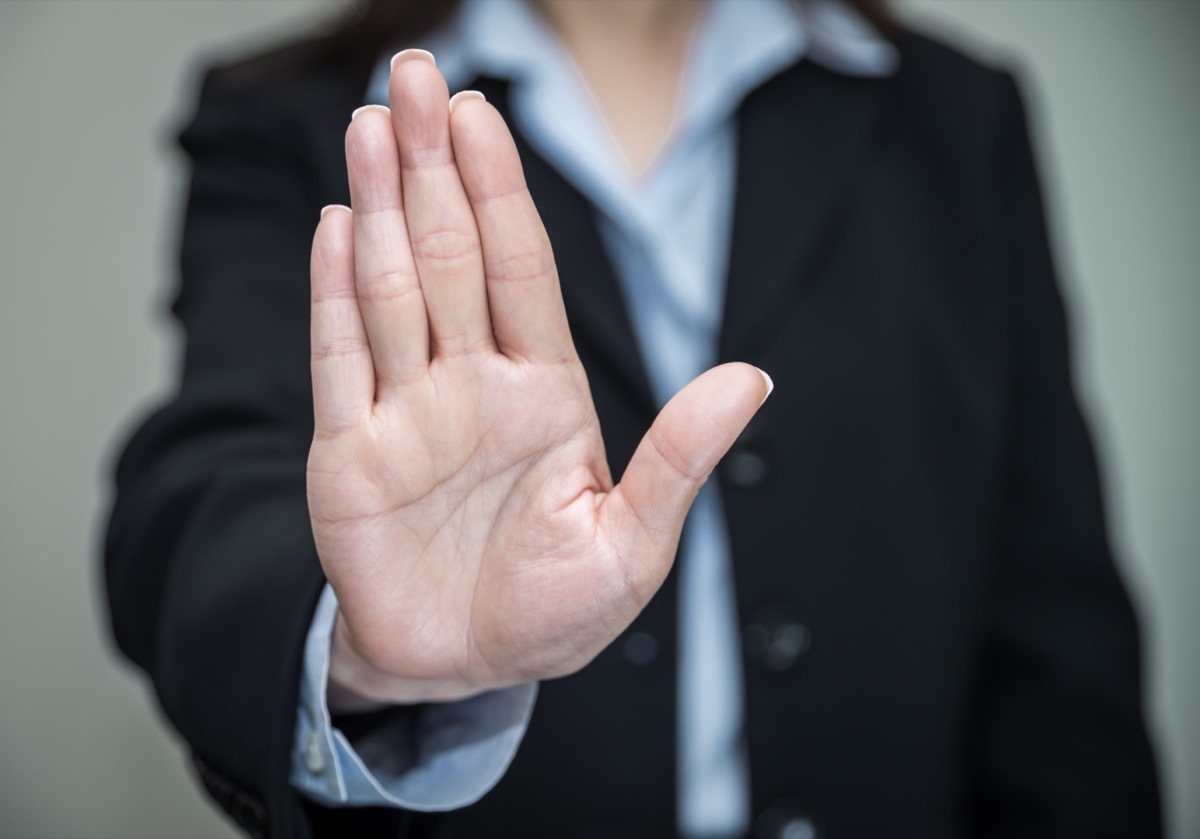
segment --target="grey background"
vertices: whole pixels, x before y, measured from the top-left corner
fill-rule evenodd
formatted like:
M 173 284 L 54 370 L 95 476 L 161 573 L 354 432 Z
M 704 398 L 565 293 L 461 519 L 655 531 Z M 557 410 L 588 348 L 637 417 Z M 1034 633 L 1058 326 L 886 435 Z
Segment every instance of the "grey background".
M 97 554 L 113 445 L 134 418 L 168 391 L 178 342 L 161 310 L 171 279 L 183 166 L 169 139 L 193 103 L 198 63 L 215 54 L 234 54 L 327 16 L 337 0 L 174 0 L 0 0 L 0 499 L 3 575 L 0 591 L 0 836 L 225 836 L 231 832 L 191 783 L 178 742 L 162 726 L 142 681 L 114 660 L 98 607 Z M 1151 724 L 1160 750 L 1172 836 L 1200 838 L 1200 629 L 1194 601 L 1200 593 L 1200 377 L 1197 373 L 1200 245 L 1200 128 L 1196 90 L 1200 4 L 1186 0 L 1045 0 L 1037 2 L 907 0 L 900 10 L 984 58 L 1020 66 L 1031 104 L 1073 324 L 1081 389 L 1099 442 L 1117 547 L 1145 627 Z

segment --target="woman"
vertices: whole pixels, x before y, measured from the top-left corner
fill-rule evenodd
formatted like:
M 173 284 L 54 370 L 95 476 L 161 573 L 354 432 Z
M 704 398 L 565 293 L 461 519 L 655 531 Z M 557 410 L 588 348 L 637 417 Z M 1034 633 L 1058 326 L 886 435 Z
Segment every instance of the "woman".
M 251 832 L 446 830 L 464 836 L 1158 833 L 1155 775 L 1141 719 L 1136 625 L 1108 553 L 1091 448 L 1071 393 L 1064 332 L 1020 105 L 1011 80 L 918 36 L 890 28 L 874 7 L 776 2 L 469 3 L 428 12 L 379 3 L 338 35 L 210 74 L 196 120 L 182 138 L 195 163 L 177 311 L 189 333 L 181 394 L 138 433 L 122 461 L 107 560 L 115 631 L 124 650 L 151 673 L 168 714 L 194 748 L 201 776 L 218 801 Z

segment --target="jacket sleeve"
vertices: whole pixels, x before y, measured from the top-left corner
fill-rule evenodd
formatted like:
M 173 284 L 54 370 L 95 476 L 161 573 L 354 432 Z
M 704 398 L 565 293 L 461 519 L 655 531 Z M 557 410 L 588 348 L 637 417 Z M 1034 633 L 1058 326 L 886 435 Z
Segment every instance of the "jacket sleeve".
M 1010 445 L 996 577 L 991 583 L 987 643 L 981 680 L 975 808 L 976 824 L 984 834 L 999 836 L 1157 836 L 1162 832 L 1155 767 L 1143 719 L 1138 626 L 1111 556 L 1094 452 L 1074 395 L 1063 305 L 1055 279 L 1042 204 L 1023 108 L 1012 78 L 1003 76 L 991 178 L 998 211 L 991 250 L 1009 287 L 1011 342 L 1009 386 L 1011 390 Z
M 313 544 L 306 502 L 305 468 L 313 426 L 308 361 L 310 239 L 322 204 L 346 200 L 344 176 L 337 182 L 320 163 L 322 148 L 300 107 L 288 107 L 297 91 L 234 81 L 229 71 L 213 71 L 205 80 L 197 115 L 180 140 L 194 164 L 182 240 L 181 278 L 172 312 L 183 327 L 185 346 L 178 392 L 134 433 L 116 469 L 116 496 L 105 546 L 105 579 L 115 640 L 125 655 L 150 676 L 164 712 L 192 749 L 196 768 L 209 793 L 250 835 L 303 836 L 322 825 L 398 835 L 414 818 L 404 811 L 328 811 L 302 800 L 288 784 L 304 643 L 324 580 Z

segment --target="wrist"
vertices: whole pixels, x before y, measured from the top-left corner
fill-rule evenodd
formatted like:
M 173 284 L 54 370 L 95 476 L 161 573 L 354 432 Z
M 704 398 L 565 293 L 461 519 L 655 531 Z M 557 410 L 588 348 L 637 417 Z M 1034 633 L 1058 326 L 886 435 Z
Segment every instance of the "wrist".
M 391 674 L 372 664 L 359 650 L 343 614 L 339 608 L 336 616 L 331 638 L 329 671 L 327 683 L 327 703 L 332 714 L 364 713 L 390 706 L 460 700 L 484 692 L 484 688 L 473 687 L 458 679 L 413 679 Z

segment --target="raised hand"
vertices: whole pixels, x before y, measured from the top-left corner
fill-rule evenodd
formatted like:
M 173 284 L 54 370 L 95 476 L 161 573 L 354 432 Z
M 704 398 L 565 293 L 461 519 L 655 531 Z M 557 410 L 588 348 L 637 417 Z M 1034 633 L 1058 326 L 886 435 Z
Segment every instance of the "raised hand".
M 449 102 L 446 84 L 426 54 L 411 50 L 397 58 L 390 84 L 391 108 L 360 108 L 346 133 L 346 151 L 353 209 L 329 208 L 315 234 L 312 262 L 312 365 L 316 428 L 308 465 L 309 508 L 319 557 L 339 600 L 330 677 L 331 702 L 349 709 L 357 703 L 445 700 L 578 671 L 619 634 L 654 594 L 670 568 L 686 512 L 704 480 L 770 391 L 768 379 L 747 364 L 722 365 L 697 378 L 669 401 L 638 448 L 619 486 L 613 487 L 587 380 L 571 342 L 550 245 L 526 186 L 514 143 L 498 112 L 478 96 L 464 93 Z

